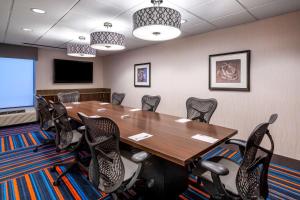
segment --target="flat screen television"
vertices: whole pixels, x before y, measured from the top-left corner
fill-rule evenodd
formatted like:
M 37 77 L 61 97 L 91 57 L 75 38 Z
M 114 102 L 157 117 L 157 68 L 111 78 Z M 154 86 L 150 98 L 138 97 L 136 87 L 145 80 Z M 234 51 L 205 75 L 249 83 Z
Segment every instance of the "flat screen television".
M 54 78 L 54 83 L 93 83 L 93 62 L 87 62 L 68 60 L 54 59 L 54 74 L 53 72 Z

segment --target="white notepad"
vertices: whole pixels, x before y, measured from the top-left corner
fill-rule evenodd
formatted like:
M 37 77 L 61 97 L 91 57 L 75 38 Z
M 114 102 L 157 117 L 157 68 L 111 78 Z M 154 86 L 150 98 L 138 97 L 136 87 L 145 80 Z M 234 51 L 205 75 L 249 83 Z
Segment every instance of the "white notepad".
M 101 108 L 96 110 L 99 112 L 104 111 L 107 109 L 105 108 Z
M 130 117 L 129 115 L 121 115 L 121 119 L 131 118 Z
M 98 104 L 102 105 L 106 105 L 110 103 L 103 102 Z
M 88 117 L 93 118 L 98 118 L 102 116 L 97 115 L 93 115 Z
M 197 135 L 192 136 L 192 138 L 198 140 L 203 141 L 209 143 L 214 143 L 218 141 L 218 139 L 208 136 L 200 134 L 195 134 Z
M 64 108 L 68 109 L 72 109 L 74 107 L 68 106 Z
M 80 102 L 72 102 L 72 104 L 80 104 Z
M 152 137 L 153 135 L 146 133 L 142 132 L 144 133 L 137 134 L 129 137 L 127 138 L 134 140 L 135 141 L 139 141 Z
M 180 119 L 174 121 L 180 123 L 186 123 L 192 120 L 184 118 L 182 118 Z
M 130 109 L 129 111 L 133 112 L 142 110 L 138 108 L 133 108 L 135 109 Z

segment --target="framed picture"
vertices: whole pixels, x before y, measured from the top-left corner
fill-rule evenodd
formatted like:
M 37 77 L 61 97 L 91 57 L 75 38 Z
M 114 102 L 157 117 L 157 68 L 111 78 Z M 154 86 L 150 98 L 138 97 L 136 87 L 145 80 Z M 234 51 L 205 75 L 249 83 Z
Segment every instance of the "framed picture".
M 139 64 L 135 64 L 134 67 L 134 86 L 137 87 L 150 87 L 151 85 L 151 63 L 143 63 Z
M 228 53 L 211 55 L 209 57 L 209 89 L 212 90 L 235 91 L 250 91 L 250 50 L 243 51 L 233 52 Z

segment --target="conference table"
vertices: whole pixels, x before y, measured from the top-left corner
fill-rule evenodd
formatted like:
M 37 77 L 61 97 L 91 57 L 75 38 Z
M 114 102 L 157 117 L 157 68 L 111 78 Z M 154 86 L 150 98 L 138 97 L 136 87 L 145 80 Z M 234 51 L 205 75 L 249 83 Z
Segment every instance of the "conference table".
M 109 103 L 96 101 L 86 101 L 75 103 L 69 103 L 65 105 L 67 109 L 69 117 L 80 123 L 82 122 L 76 113 L 81 112 L 89 116 L 98 116 L 107 117 L 113 120 L 119 126 L 120 132 L 120 138 L 121 142 L 136 148 L 150 153 L 152 158 L 149 165 L 153 168 L 145 172 L 145 176 L 154 178 L 158 186 L 154 193 L 158 193 L 160 199 L 173 199 L 187 187 L 188 176 L 187 167 L 194 159 L 200 157 L 207 152 L 225 141 L 229 138 L 237 134 L 237 130 L 232 129 L 215 125 L 186 120 L 186 119 L 156 112 L 143 111 L 137 108 L 133 108 L 119 105 L 114 105 Z M 128 138 L 141 133 L 151 134 L 152 137 L 138 141 Z M 200 139 L 195 139 L 196 135 L 200 135 Z

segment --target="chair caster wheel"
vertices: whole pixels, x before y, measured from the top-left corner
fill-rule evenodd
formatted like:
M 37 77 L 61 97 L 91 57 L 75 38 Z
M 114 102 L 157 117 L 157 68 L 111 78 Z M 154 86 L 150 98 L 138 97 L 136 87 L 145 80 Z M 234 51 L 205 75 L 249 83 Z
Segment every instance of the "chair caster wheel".
M 54 166 L 50 168 L 51 173 L 52 172 L 55 172 L 56 170 L 56 166 Z
M 54 181 L 53 184 L 55 186 L 59 186 L 59 182 L 58 181 Z

